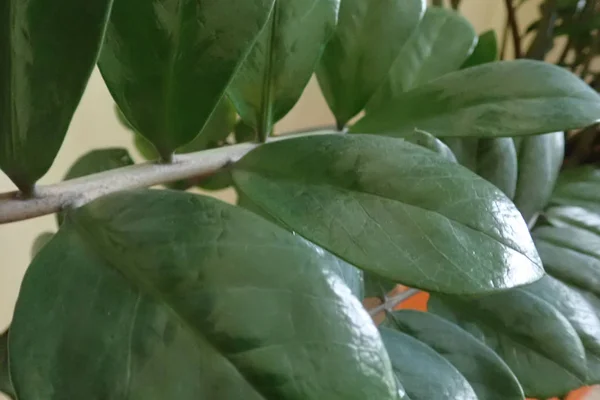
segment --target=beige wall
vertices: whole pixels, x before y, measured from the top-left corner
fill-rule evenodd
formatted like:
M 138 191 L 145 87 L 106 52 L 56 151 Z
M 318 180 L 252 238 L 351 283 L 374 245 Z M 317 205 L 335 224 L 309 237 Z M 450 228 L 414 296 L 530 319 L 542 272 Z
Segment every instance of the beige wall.
M 91 149 L 112 146 L 120 146 L 128 148 L 134 153 L 130 134 L 121 127 L 113 115 L 112 101 L 97 71 L 95 71 L 73 121 L 65 142 L 54 165 L 46 176 L 41 180 L 42 184 L 52 183 L 60 180 L 69 166 L 78 157 Z M 56 231 L 53 215 L 37 219 L 0 226 L 0 331 L 9 324 L 21 280 L 30 259 L 30 247 L 36 236 L 42 231 Z M 319 91 L 315 81 L 313 80 L 301 100 L 291 113 L 277 126 L 278 132 L 333 123 L 333 119 Z M 463 11 L 479 32 L 493 27 L 500 32 L 504 24 L 504 15 L 503 2 L 499 0 L 464 0 Z M 0 172 L 0 192 L 14 190 L 10 181 Z M 522 17 L 525 21 L 537 12 L 536 4 L 530 3 L 522 12 Z

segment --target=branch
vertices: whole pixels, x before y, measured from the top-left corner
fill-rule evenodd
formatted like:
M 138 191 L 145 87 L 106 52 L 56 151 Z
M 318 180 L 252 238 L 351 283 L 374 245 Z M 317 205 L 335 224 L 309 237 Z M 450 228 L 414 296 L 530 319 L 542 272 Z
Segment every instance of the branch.
M 394 296 L 389 298 L 382 304 L 376 307 L 369 310 L 369 315 L 373 317 L 383 311 L 392 311 L 397 305 L 421 292 L 417 289 L 408 289 Z
M 67 208 L 81 206 L 105 195 L 124 190 L 143 188 L 190 178 L 210 174 L 238 160 L 250 151 L 260 145 L 253 143 L 243 143 L 204 151 L 173 156 L 173 163 L 165 164 L 150 162 L 111 170 L 46 186 L 36 187 L 33 198 L 25 198 L 18 192 L 12 192 L 0 194 L 0 224 L 29 219 L 58 212 Z M 269 139 L 270 142 L 295 137 L 333 133 L 329 131 L 309 132 L 304 135 L 287 135 Z
M 515 9 L 513 5 L 513 0 L 505 0 L 506 8 L 507 10 L 508 20 L 511 30 L 513 41 L 515 58 L 521 58 L 522 56 L 521 43 L 521 39 L 520 35 L 519 28 L 517 21 Z
M 552 47 L 554 29 L 557 15 L 556 12 L 556 0 L 547 0 L 542 6 L 542 14 L 540 24 L 538 28 L 538 31 L 526 54 L 526 58 L 540 60 L 544 60 L 548 52 Z

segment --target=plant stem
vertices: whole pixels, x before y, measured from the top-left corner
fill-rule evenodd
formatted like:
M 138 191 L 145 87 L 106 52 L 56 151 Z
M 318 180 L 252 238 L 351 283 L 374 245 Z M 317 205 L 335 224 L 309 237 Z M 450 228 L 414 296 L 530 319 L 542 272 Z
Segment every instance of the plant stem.
M 508 38 L 509 30 L 509 22 L 507 17 L 502 36 L 502 41 L 499 58 L 500 60 L 504 60 L 506 51 Z
M 394 296 L 389 298 L 382 304 L 376 307 L 369 310 L 369 314 L 373 317 L 383 311 L 392 311 L 397 305 L 421 292 L 417 289 L 408 289 Z
M 506 8 L 507 10 L 508 20 L 511 30 L 513 41 L 515 58 L 522 58 L 521 39 L 515 9 L 513 4 L 513 0 L 505 0 Z
M 254 143 L 244 143 L 188 154 L 174 155 L 172 163 L 147 163 L 119 168 L 46 186 L 37 186 L 35 192 L 35 197 L 23 198 L 20 192 L 12 192 L 0 194 L 0 224 L 29 219 L 58 212 L 67 208 L 81 206 L 104 195 L 124 190 L 144 188 L 199 176 L 211 174 L 224 167 L 238 160 L 252 150 L 261 145 Z M 297 137 L 324 134 L 333 134 L 329 131 L 323 132 L 309 132 L 305 134 L 280 136 L 268 140 L 271 142 Z
M 454 10 L 458 10 L 460 6 L 461 0 L 451 0 L 451 5 Z
M 552 46 L 554 29 L 556 18 L 556 0 L 547 0 L 542 6 L 542 15 L 537 33 L 526 54 L 526 58 L 540 60 L 544 60 L 547 53 Z

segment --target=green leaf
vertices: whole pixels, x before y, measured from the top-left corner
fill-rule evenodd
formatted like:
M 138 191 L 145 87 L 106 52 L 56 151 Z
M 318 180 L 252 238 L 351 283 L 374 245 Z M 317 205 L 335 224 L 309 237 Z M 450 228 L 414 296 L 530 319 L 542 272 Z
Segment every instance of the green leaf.
M 475 392 L 478 400 L 524 400 L 524 393 L 517 379 L 504 361 L 489 348 L 459 327 L 433 314 L 409 310 L 391 312 L 386 321 L 389 327 L 400 331 L 426 344 L 451 363 L 467 380 Z
M 511 138 L 478 139 L 479 138 L 448 138 L 444 141 L 454 153 L 460 163 L 479 175 L 500 189 L 510 198 L 514 197 L 517 181 L 517 155 L 514 143 Z
M 418 145 L 434 152 L 446 160 L 453 162 L 457 162 L 456 158 L 453 152 L 446 144 L 429 133 L 425 131 L 415 129 L 410 131 L 394 132 L 388 132 L 382 136 L 386 136 L 403 139 L 411 143 Z
M 336 260 L 284 230 L 247 211 L 209 198 L 178 192 L 156 190 L 115 193 L 71 212 L 60 230 L 29 267 L 21 289 L 11 330 L 10 353 L 11 376 L 19 399 L 145 399 L 150 400 L 179 399 L 282 399 L 397 399 L 398 393 L 390 363 L 377 330 L 366 312 L 335 272 Z
M 338 126 L 343 127 L 348 121 L 362 110 L 386 77 L 391 67 L 403 46 L 419 23 L 425 8 L 425 0 L 386 0 L 376 1 L 354 0 L 342 0 L 340 8 L 339 21 L 335 35 L 328 43 L 317 70 L 317 77 L 325 98 L 336 119 Z
M 11 398 L 15 398 L 15 393 L 12 385 L 9 371 L 8 358 L 8 330 L 0 335 L 0 392 L 3 393 Z
M 583 385 L 586 379 L 585 351 L 577 333 L 567 319 L 555 308 L 543 300 L 519 288 L 507 292 L 496 294 L 473 300 L 469 300 L 437 295 L 432 296 L 428 304 L 428 310 L 457 324 L 495 351 L 506 363 L 517 377 L 527 397 L 546 398 L 562 395 Z
M 496 32 L 493 30 L 488 30 L 480 35 L 477 44 L 472 53 L 463 64 L 460 68 L 467 68 L 496 61 L 498 57 L 498 46 Z
M 530 223 L 536 219 L 538 214 L 545 208 L 548 203 L 553 190 L 563 161 L 565 144 L 563 131 L 544 135 L 534 136 L 515 140 L 518 158 L 518 177 L 516 191 L 513 201 L 522 214 L 524 219 Z
M 237 115 L 232 103 L 227 97 L 223 97 L 198 136 L 192 141 L 177 149 L 175 152 L 181 154 L 190 153 L 217 147 L 224 145 L 227 138 L 233 131 L 236 123 Z
M 365 133 L 376 133 L 417 129 L 425 130 L 438 137 L 502 137 L 532 135 L 584 127 L 596 122 L 600 115 L 600 96 L 583 81 L 571 73 L 559 67 L 541 62 L 529 60 L 518 60 L 485 64 L 451 73 L 401 95 L 381 108 L 369 113 L 354 125 L 351 131 Z
M 176 149 L 190 142 L 200 133 L 218 104 L 231 80 L 264 26 L 272 9 L 275 0 L 208 0 L 200 2 L 193 0 L 128 0 L 115 2 L 112 13 L 99 65 L 110 92 L 131 125 L 152 143 L 164 159 L 168 159 Z
M 275 0 L 275 7 L 268 23 L 228 89 L 228 93 L 243 120 L 258 131 L 259 137 L 265 138 L 271 133 L 274 123 L 284 117 L 297 102 L 310 79 L 326 44 L 335 29 L 341 0 Z
M 64 180 L 79 178 L 92 174 L 114 169 L 134 164 L 134 162 L 126 149 L 122 148 L 107 148 L 101 149 L 93 150 L 85 154 L 75 161 L 66 174 Z M 56 216 L 58 225 L 62 224 L 65 212 L 61 210 Z
M 50 232 L 44 232 L 39 235 L 38 235 L 33 244 L 31 250 L 30 255 L 31 253 L 31 258 L 34 258 L 45 245 L 51 240 L 54 235 L 54 233 Z
M 372 273 L 368 272 L 364 274 L 364 298 L 376 297 L 382 300 L 386 299 L 388 294 L 397 286 L 397 283 L 380 277 Z
M 578 334 L 586 351 L 587 371 L 587 376 L 586 385 L 596 384 L 600 382 L 600 320 L 597 314 L 600 310 L 596 311 L 592 305 L 582 294 L 578 289 L 573 288 L 562 282 L 550 276 L 546 276 L 539 281 L 525 288 L 526 291 L 546 301 L 558 310 L 567 318 Z
M 445 400 L 449 399 L 472 400 L 478 400 L 477 395 L 467 381 L 453 365 L 425 344 L 403 333 L 381 326 L 380 332 L 391 360 L 395 374 L 402 384 L 411 400 Z
M 134 164 L 134 162 L 126 149 L 122 148 L 107 148 L 105 149 L 101 149 L 93 150 L 78 158 L 65 175 L 64 180 L 68 180 L 81 177 L 100 172 Z
M 386 79 L 379 87 L 367 107 L 368 111 L 377 110 L 403 93 L 448 73 L 458 70 L 472 51 L 477 41 L 477 36 L 472 25 L 458 13 L 449 9 L 430 7 L 426 11 L 420 23 L 403 47 L 388 73 Z M 379 45 L 371 42 L 374 47 Z
M 551 199 L 551 204 L 576 206 L 588 209 L 596 214 L 600 214 L 600 169 L 593 166 L 585 166 L 578 168 L 565 170 L 560 175 Z
M 6 174 L 23 192 L 30 193 L 35 182 L 47 172 L 58 152 L 96 61 L 104 33 L 112 0 L 57 0 L 53 1 L 37 0 L 4 0 L 0 6 L 0 167 Z
M 600 236 L 583 229 L 571 227 L 563 227 L 563 228 L 543 226 L 536 228 L 533 232 L 534 239 L 545 268 L 549 274 L 567 283 L 600 295 Z
M 236 143 L 241 143 L 255 141 L 256 139 L 256 134 L 253 128 L 242 120 L 239 120 L 236 124 L 234 128 L 234 134 Z
M 415 129 L 411 132 L 406 134 L 388 134 L 387 136 L 397 137 L 402 138 L 410 142 L 426 148 L 438 154 L 445 159 L 452 162 L 457 162 L 456 158 L 451 149 L 444 143 L 440 140 L 436 138 L 428 132 Z
M 555 206 L 544 211 L 544 216 L 553 226 L 562 227 L 566 227 L 570 226 L 587 230 L 600 236 L 600 215 L 590 212 L 586 209 L 574 206 Z
M 450 293 L 482 293 L 536 281 L 544 273 L 527 228 L 516 208 L 500 191 L 463 167 L 445 160 L 432 152 L 402 140 L 372 135 L 348 135 L 330 134 L 309 136 L 269 143 L 252 151 L 233 167 L 233 179 L 239 193 L 250 199 L 254 206 L 288 229 L 306 238 L 359 268 L 408 286 Z

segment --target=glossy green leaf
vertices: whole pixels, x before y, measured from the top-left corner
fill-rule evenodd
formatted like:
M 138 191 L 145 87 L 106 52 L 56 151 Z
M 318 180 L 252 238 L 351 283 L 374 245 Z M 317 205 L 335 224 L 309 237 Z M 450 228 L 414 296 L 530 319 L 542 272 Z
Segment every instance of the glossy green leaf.
M 200 133 L 218 104 L 231 80 L 264 26 L 276 0 L 208 0 L 199 2 L 194 0 L 128 0 L 115 2 L 99 64 L 101 72 L 114 99 L 135 130 L 151 141 L 163 158 L 168 159 L 175 150 L 190 142 Z
M 480 35 L 477 44 L 472 53 L 463 64 L 460 68 L 467 68 L 496 61 L 498 57 L 498 45 L 496 33 L 494 30 L 488 30 Z
M 553 306 L 567 318 L 578 334 L 586 351 L 587 373 L 586 385 L 590 385 L 600 383 L 600 319 L 597 314 L 600 310 L 596 311 L 593 306 L 577 289 L 570 287 L 564 283 L 550 276 L 546 276 L 539 281 L 525 288 L 526 291 L 535 295 L 544 300 Z
M 9 345 L 11 375 L 19 400 L 48 399 L 179 399 L 262 399 L 397 399 L 398 393 L 390 364 L 378 332 L 362 306 L 334 271 L 336 261 L 284 230 L 247 211 L 210 198 L 185 193 L 159 190 L 124 192 L 104 197 L 70 213 L 60 230 L 29 267 L 17 303 Z
M 398 132 L 400 131 L 384 133 L 384 136 L 386 136 L 403 139 L 409 142 L 428 149 L 436 153 L 443 158 L 452 162 L 457 162 L 456 158 L 452 150 L 444 142 L 425 131 L 414 129 L 416 130 Z
M 430 313 L 419 312 L 412 310 L 404 310 L 391 313 L 386 321 L 389 327 L 400 331 L 426 344 L 451 363 L 467 380 L 475 392 L 478 400 L 524 400 L 524 393 L 517 379 L 504 361 L 488 347 L 458 326 Z
M 514 143 L 511 138 L 497 138 L 489 139 L 485 138 L 481 139 L 475 138 L 448 138 L 444 141 L 454 153 L 459 162 L 502 190 L 510 199 L 514 197 L 517 182 L 517 155 Z
M 126 149 L 122 148 L 107 148 L 103 149 L 92 150 L 80 157 L 69 169 L 64 178 L 66 180 L 83 177 L 92 174 L 114 169 L 134 164 L 134 162 Z M 64 212 L 59 212 L 56 215 L 58 225 L 62 224 L 64 216 Z
M 542 275 L 541 265 L 526 226 L 516 208 L 498 189 L 461 166 L 447 161 L 430 151 L 402 140 L 372 135 L 345 135 L 331 134 L 296 138 L 266 144 L 252 151 L 233 167 L 233 176 L 238 192 L 250 199 L 254 206 L 290 230 L 308 239 L 361 269 L 409 286 L 450 293 L 479 293 L 502 289 L 534 281 Z
M 584 208 L 573 206 L 555 206 L 544 211 L 544 216 L 553 226 L 564 227 L 570 226 L 585 229 L 598 235 L 600 235 L 600 215 L 589 211 Z
M 42 233 L 36 237 L 32 246 L 30 254 L 31 254 L 31 258 L 34 258 L 45 245 L 51 240 L 54 235 L 54 233 L 50 232 L 44 232 Z
M 0 167 L 13 182 L 24 192 L 30 192 L 35 182 L 47 172 L 58 152 L 96 61 L 104 33 L 112 0 L 57 0 L 53 1 L 35 0 L 3 0 L 0 6 Z
M 227 98 L 223 98 L 218 105 L 199 135 L 191 142 L 175 150 L 175 153 L 180 154 L 195 152 L 221 146 L 225 143 L 226 138 L 232 133 L 236 122 L 236 114 L 232 104 Z M 137 149 L 144 158 L 148 160 L 158 160 L 159 154 L 151 143 L 130 126 L 130 128 L 134 133 L 134 143 Z
M 454 366 L 430 347 L 406 334 L 381 326 L 380 332 L 391 360 L 395 374 L 411 400 L 445 400 L 449 399 L 464 400 L 478 400 L 477 395 L 467 381 Z
M 553 276 L 567 283 L 600 295 L 600 236 L 583 229 L 571 227 L 553 227 L 543 226 L 536 228 L 533 232 L 533 236 L 545 268 Z
M 407 130 L 416 128 L 427 131 L 437 137 L 501 137 L 529 135 L 560 131 L 588 126 L 600 119 L 600 96 L 583 81 L 571 73 L 559 67 L 530 59 L 486 64 L 452 73 L 398 96 L 391 102 L 369 113 L 353 126 L 352 131 L 364 133 L 376 133 Z
M 568 320 L 555 308 L 543 300 L 519 288 L 507 292 L 491 295 L 480 299 L 469 300 L 437 295 L 432 296 L 428 304 L 428 310 L 457 324 L 495 351 L 506 363 L 517 377 L 528 397 L 547 398 L 562 395 L 583 385 L 586 379 L 586 366 L 585 351 L 577 333 Z
M 426 11 L 421 21 L 401 50 L 384 81 L 379 87 L 367 107 L 369 111 L 378 109 L 405 92 L 448 73 L 458 70 L 473 50 L 477 40 L 477 36 L 473 27 L 465 18 L 453 10 L 442 8 L 430 7 Z M 374 47 L 379 47 L 379 44 L 371 43 Z
M 243 120 L 257 130 L 260 137 L 264 138 L 270 134 L 274 123 L 286 115 L 297 102 L 310 79 L 326 44 L 335 29 L 341 0 L 276 0 L 274 10 L 267 25 L 240 69 L 228 90 L 229 95 Z
M 336 31 L 326 48 L 317 70 L 317 77 L 325 98 L 336 119 L 338 126 L 342 127 L 353 117 L 361 111 L 385 79 L 391 67 L 403 46 L 419 23 L 425 8 L 425 0 L 382 0 L 378 1 L 362 0 L 342 0 L 340 8 L 339 20 Z
M 10 377 L 8 361 L 8 330 L 0 335 L 0 392 L 3 393 L 11 398 L 14 398 L 14 389 L 13 389 Z
M 550 198 L 564 158 L 564 132 L 557 132 L 544 135 L 534 136 L 515 140 L 518 157 L 518 177 L 516 190 L 514 198 L 514 203 L 521 212 L 525 220 L 531 223 L 546 206 Z
M 568 205 L 576 206 L 588 209 L 593 212 L 600 214 L 600 169 L 593 166 L 586 166 L 578 168 L 565 170 L 560 175 L 551 199 L 551 204 Z

